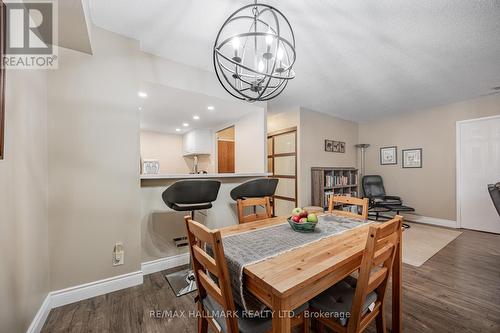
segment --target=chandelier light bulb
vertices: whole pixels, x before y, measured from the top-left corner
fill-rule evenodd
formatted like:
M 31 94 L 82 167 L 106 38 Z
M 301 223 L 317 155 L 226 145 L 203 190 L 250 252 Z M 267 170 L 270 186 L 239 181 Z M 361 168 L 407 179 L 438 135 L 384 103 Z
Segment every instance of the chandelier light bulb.
M 264 70 L 265 66 L 263 61 L 261 60 L 259 60 L 258 67 L 258 71 L 262 73 L 263 71 L 264 73 Z
M 232 40 L 232 45 L 234 50 L 237 51 L 239 49 L 240 45 L 240 39 L 238 37 L 234 37 Z
M 272 31 L 269 29 L 267 32 L 267 36 L 265 37 L 266 43 L 268 47 L 272 44 L 274 38 L 273 37 Z
M 284 52 L 282 48 L 280 48 L 282 47 L 278 48 L 277 53 L 277 59 L 280 61 L 282 61 L 284 54 Z

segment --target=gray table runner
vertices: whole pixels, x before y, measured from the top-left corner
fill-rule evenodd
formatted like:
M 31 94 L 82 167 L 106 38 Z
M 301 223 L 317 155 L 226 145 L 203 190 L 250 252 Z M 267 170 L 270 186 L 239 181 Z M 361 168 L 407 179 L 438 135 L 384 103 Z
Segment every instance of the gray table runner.
M 314 233 L 302 233 L 293 231 L 288 223 L 281 224 L 234 235 L 230 235 L 223 238 L 223 245 L 233 291 L 234 301 L 240 305 L 245 311 L 259 311 L 264 310 L 265 306 L 243 288 L 243 270 L 245 266 L 256 263 L 320 240 L 369 223 L 370 222 L 364 220 L 331 215 L 320 216 Z

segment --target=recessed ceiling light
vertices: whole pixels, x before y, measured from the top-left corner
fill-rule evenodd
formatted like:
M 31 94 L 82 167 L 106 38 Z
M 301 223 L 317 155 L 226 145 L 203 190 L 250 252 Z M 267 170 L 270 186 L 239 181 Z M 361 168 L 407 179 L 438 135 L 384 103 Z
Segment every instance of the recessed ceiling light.
M 184 123 L 182 124 L 184 127 L 188 127 L 190 125 L 188 123 Z
M 176 128 L 175 130 L 176 132 L 180 132 L 182 130 L 180 128 Z
M 138 110 L 141 111 L 142 111 L 142 107 L 138 107 Z
M 212 111 L 216 108 L 213 106 L 208 106 L 207 109 L 211 111 Z
M 143 98 L 147 98 L 148 96 L 146 92 L 140 91 L 139 90 L 138 95 L 139 97 Z
M 201 118 L 197 115 L 194 115 L 193 118 L 194 120 L 198 120 Z

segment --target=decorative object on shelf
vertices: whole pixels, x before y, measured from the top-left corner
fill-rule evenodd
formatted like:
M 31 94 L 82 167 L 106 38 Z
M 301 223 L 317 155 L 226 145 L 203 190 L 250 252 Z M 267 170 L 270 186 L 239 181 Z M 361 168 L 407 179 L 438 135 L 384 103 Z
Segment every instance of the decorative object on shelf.
M 332 140 L 325 139 L 325 151 L 328 152 L 334 152 L 345 153 L 345 142 L 336 141 Z
M 380 148 L 380 164 L 383 165 L 396 165 L 397 163 L 397 147 L 395 146 L 391 146 L 389 147 L 384 147 Z
M 418 148 L 416 149 L 406 149 L 402 150 L 403 159 L 403 163 L 402 167 L 405 168 L 422 168 L 422 148 Z
M 148 175 L 155 174 L 159 174 L 160 172 L 160 165 L 159 160 L 151 159 L 144 159 L 142 165 L 142 174 Z
M 227 92 L 236 98 L 249 101 L 266 101 L 278 96 L 284 89 L 290 80 L 294 78 L 295 74 L 292 68 L 296 60 L 295 39 L 293 31 L 287 18 L 277 9 L 269 5 L 259 3 L 247 5 L 237 10 L 224 22 L 216 38 L 213 49 L 213 61 L 218 80 Z

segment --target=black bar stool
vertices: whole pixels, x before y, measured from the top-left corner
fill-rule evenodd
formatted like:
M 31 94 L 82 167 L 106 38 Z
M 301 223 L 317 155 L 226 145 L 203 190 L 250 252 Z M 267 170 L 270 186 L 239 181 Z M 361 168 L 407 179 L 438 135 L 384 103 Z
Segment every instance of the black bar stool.
M 272 197 L 275 193 L 278 183 L 278 178 L 260 178 L 258 179 L 250 180 L 234 188 L 230 193 L 231 198 L 236 201 L 239 199 L 251 198 L 266 197 Z
M 258 179 L 250 180 L 234 188 L 230 193 L 231 198 L 237 202 L 238 217 L 238 221 L 240 224 L 262 218 L 262 214 L 257 214 L 257 208 L 254 204 L 250 204 L 253 208 L 253 214 L 244 216 L 245 204 L 245 199 L 252 198 L 270 198 L 275 194 L 278 182 L 278 178 L 260 178 Z M 272 207 L 268 199 L 266 199 L 261 206 L 265 206 L 267 218 L 272 216 Z
M 177 211 L 190 211 L 193 219 L 195 211 L 208 209 L 212 208 L 212 202 L 216 200 L 220 188 L 221 182 L 214 180 L 182 180 L 174 183 L 163 192 L 162 196 L 163 200 L 168 207 Z M 184 270 L 166 275 L 166 278 L 177 297 L 181 296 L 191 292 L 197 289 L 196 284 L 195 277 L 191 269 Z

